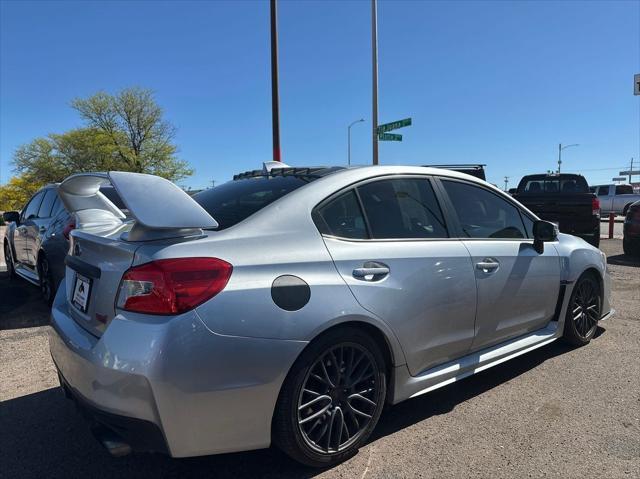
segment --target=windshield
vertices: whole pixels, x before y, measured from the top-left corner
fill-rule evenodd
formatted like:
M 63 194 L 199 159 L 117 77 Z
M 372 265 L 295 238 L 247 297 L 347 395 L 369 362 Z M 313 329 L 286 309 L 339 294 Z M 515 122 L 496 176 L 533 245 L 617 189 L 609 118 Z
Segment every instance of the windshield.
M 219 223 L 218 231 L 230 227 L 244 220 L 261 209 L 280 198 L 313 180 L 312 177 L 292 176 L 258 177 L 234 180 L 194 195 L 194 199 Z

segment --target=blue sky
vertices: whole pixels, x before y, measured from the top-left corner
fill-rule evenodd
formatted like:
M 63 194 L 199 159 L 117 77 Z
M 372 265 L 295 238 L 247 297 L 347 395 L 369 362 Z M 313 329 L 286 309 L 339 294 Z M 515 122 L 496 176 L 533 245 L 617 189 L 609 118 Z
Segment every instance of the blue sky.
M 583 172 L 592 183 L 609 181 L 634 156 L 640 165 L 640 97 L 632 95 L 633 73 L 640 73 L 640 1 L 497 2 L 379 1 L 380 123 L 412 116 L 414 125 L 401 131 L 404 141 L 380 144 L 381 164 L 486 162 L 488 179 L 503 186 L 503 175 L 511 176 L 511 186 L 524 174 L 556 168 L 558 142 L 581 144 L 563 152 L 563 170 Z M 180 184 L 196 188 L 228 180 L 236 172 L 257 168 L 271 157 L 269 34 L 269 7 L 267 1 L 137 1 L 37 2 L 0 0 L 0 183 L 8 181 L 12 152 L 20 145 L 36 137 L 80 126 L 82 122 L 68 104 L 73 98 L 135 85 L 153 89 L 168 118 L 178 129 L 176 140 L 181 158 L 191 162 L 197 173 Z M 288 1 L 279 2 L 282 160 L 291 165 L 347 164 L 347 124 L 361 117 L 367 121 L 352 128 L 352 162 L 370 164 L 371 92 L 370 5 L 368 1 Z

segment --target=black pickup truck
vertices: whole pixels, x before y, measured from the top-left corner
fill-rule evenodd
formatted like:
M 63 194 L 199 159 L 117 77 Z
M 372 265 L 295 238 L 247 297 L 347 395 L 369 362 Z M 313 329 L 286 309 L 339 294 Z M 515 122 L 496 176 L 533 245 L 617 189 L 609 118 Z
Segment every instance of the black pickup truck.
M 575 174 L 537 174 L 523 177 L 513 197 L 532 211 L 542 219 L 558 224 L 560 231 L 580 237 L 598 248 L 600 237 L 600 204 L 596 195 L 590 192 L 587 181 L 583 176 Z

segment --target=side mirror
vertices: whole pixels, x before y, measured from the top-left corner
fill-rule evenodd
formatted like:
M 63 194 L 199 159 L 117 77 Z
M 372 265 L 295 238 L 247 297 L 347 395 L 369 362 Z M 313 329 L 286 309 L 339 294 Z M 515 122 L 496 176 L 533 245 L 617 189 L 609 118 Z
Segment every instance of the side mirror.
M 12 222 L 19 223 L 20 216 L 19 212 L 15 211 L 9 211 L 3 213 L 3 218 L 5 222 Z
M 544 242 L 549 242 L 557 240 L 558 233 L 559 233 L 557 225 L 548 221 L 540 220 L 536 220 L 533 225 L 534 249 L 541 254 L 544 252 Z

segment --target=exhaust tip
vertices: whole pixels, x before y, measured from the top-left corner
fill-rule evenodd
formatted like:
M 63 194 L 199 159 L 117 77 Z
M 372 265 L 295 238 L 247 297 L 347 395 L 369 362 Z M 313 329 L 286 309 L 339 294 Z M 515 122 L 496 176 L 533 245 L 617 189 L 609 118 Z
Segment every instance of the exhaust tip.
M 105 427 L 101 426 L 96 426 L 91 429 L 93 434 L 96 438 L 110 454 L 112 457 L 122 457 L 131 454 L 132 450 L 131 446 L 120 438 L 116 433 Z

